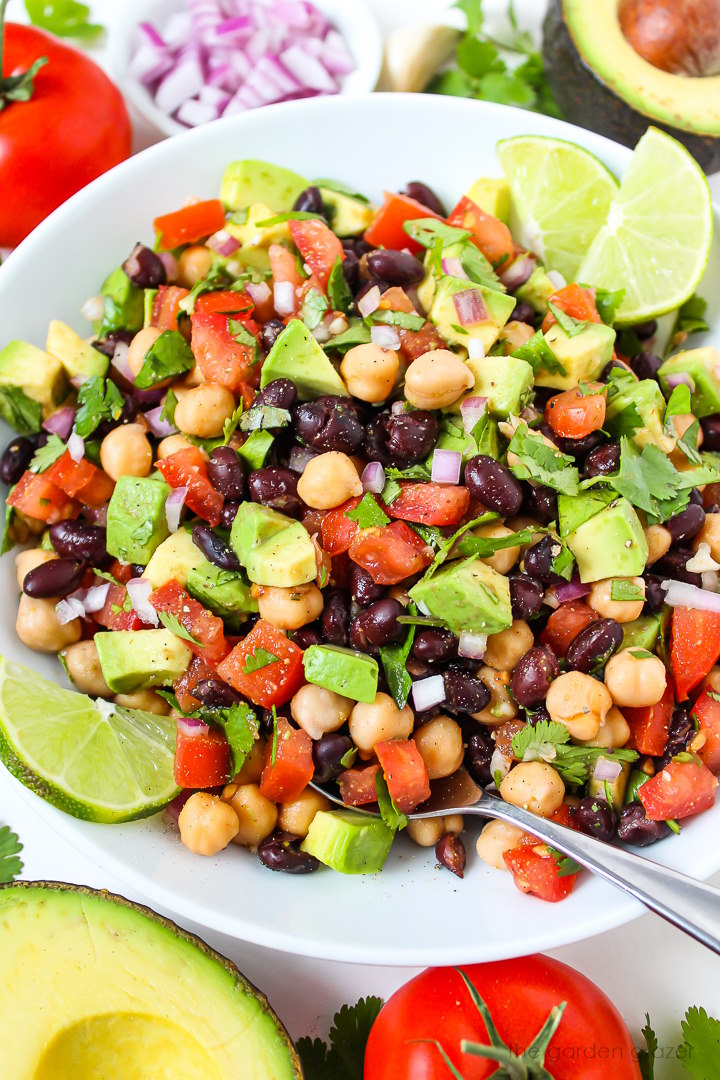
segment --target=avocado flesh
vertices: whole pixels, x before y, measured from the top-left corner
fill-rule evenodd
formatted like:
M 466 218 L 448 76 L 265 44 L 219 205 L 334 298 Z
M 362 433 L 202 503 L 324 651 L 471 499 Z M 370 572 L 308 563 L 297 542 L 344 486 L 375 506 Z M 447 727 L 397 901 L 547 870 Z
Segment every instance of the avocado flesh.
M 639 518 L 629 501 L 624 498 L 620 498 L 584 521 L 566 538 L 566 544 L 576 559 L 581 582 L 586 583 L 613 577 L 638 577 L 645 571 L 648 555 L 648 546 Z
M 293 587 L 313 581 L 318 573 L 314 547 L 307 531 L 300 523 L 260 504 L 246 502 L 241 504 L 235 517 L 230 537 L 230 545 L 251 581 L 259 585 L 285 587 Z
M 363 814 L 354 810 L 321 811 L 315 815 L 306 838 L 300 848 L 336 871 L 347 874 L 377 873 L 381 871 L 392 843 L 394 832 L 377 816 Z
M 240 242 L 240 248 L 233 253 L 233 259 L 259 270 L 268 270 L 270 266 L 268 251 L 271 244 L 290 243 L 291 239 L 287 222 L 282 222 L 268 226 L 258 224 L 276 217 L 278 212 L 261 200 L 253 203 L 247 207 L 245 221 L 229 219 L 225 226 L 226 231 Z
M 261 160 L 248 159 L 231 163 L 226 168 L 222 179 L 220 197 L 222 202 L 232 211 L 237 211 L 254 203 L 262 201 L 268 204 L 275 214 L 291 210 L 294 203 L 300 193 L 308 186 L 308 182 L 302 177 L 288 169 Z
M 153 589 L 157 589 L 168 582 L 174 580 L 184 587 L 191 571 L 202 565 L 205 560 L 201 552 L 193 543 L 190 530 L 183 528 L 170 535 L 157 547 L 145 569 L 144 576 L 151 582 Z
M 374 701 L 377 692 L 379 669 L 377 661 L 371 657 L 351 649 L 330 645 L 311 645 L 304 651 L 303 660 L 305 675 L 307 681 L 355 701 L 370 703 Z
M 490 414 L 497 419 L 505 420 L 511 415 L 518 415 L 531 397 L 534 381 L 533 369 L 530 364 L 518 357 L 487 355 L 481 358 L 469 358 L 466 362 L 475 377 L 474 387 L 463 397 L 487 397 L 487 407 Z M 460 401 L 452 405 L 452 412 L 460 411 Z
M 634 407 L 641 421 L 641 425 L 632 433 L 631 440 L 639 447 L 654 445 L 665 454 L 671 453 L 676 445 L 676 438 L 665 434 L 664 427 L 665 400 L 656 381 L 652 379 L 645 379 L 631 385 L 613 398 L 607 407 L 605 428 L 613 436 L 619 437 L 623 432 L 622 427 L 615 424 L 615 420 L 630 406 Z
M 231 963 L 174 924 L 124 899 L 78 887 L 24 882 L 0 888 L 0 924 L 3 930 L 3 948 L 0 954 L 0 1033 L 3 1073 L 10 1080 L 132 1080 L 216 1080 L 301 1080 L 302 1070 L 289 1038 L 264 996 L 251 985 Z
M 44 416 L 49 415 L 57 404 L 63 400 L 68 390 L 68 379 L 61 360 L 29 343 L 17 339 L 9 342 L 0 352 L 0 387 L 14 387 L 19 389 L 28 397 L 42 406 Z
M 109 364 L 109 358 L 86 342 L 69 326 L 58 320 L 52 320 L 49 325 L 46 346 L 47 352 L 60 360 L 69 378 L 81 375 L 88 377 L 106 374 Z
M 507 322 L 516 304 L 515 298 L 509 294 L 489 288 L 466 279 L 455 278 L 445 275 L 439 279 L 436 285 L 428 317 L 447 342 L 467 348 L 470 339 L 480 339 L 487 352 L 497 340 L 501 329 Z M 473 291 L 480 293 L 487 310 L 487 319 L 474 325 L 461 327 L 453 296 L 457 293 Z M 421 295 L 420 300 L 424 303 L 424 299 Z
M 189 594 L 216 615 L 222 618 L 229 629 L 238 629 L 250 614 L 257 612 L 259 603 L 252 598 L 249 585 L 242 575 L 222 570 L 205 559 L 201 564 L 189 571 L 186 582 L 186 587 Z
M 510 224 L 511 204 L 511 197 L 509 183 L 504 179 L 481 177 L 473 183 L 466 196 L 485 212 L 497 218 L 506 224 Z
M 519 303 L 525 302 L 529 304 L 537 314 L 545 315 L 548 310 L 548 303 L 551 296 L 556 292 L 557 288 L 549 277 L 543 266 L 536 266 L 527 281 L 514 292 Z
M 127 694 L 135 690 L 170 685 L 185 672 L 192 658 L 192 652 L 184 641 L 165 628 L 131 631 L 119 631 L 97 634 L 95 641 L 103 677 L 113 693 Z
M 108 552 L 125 564 L 135 563 L 145 566 L 161 543 L 170 535 L 165 507 L 171 488 L 164 480 L 147 477 L 136 477 L 125 475 L 118 479 L 108 506 L 107 519 L 107 539 L 106 544 Z
M 290 379 L 295 384 L 300 400 L 305 401 L 328 395 L 349 396 L 345 384 L 319 344 L 299 319 L 292 319 L 273 345 L 262 367 L 261 389 L 270 382 L 282 377 Z
M 365 231 L 370 225 L 375 214 L 374 208 L 368 203 L 344 193 L 323 187 L 319 187 L 321 198 L 326 209 L 329 213 L 331 226 L 336 235 L 342 238 L 357 236 Z
M 567 120 L 592 129 L 627 146 L 634 147 L 651 123 L 679 139 L 708 173 L 720 169 L 720 77 L 688 77 L 661 71 L 640 57 L 625 38 L 619 23 L 618 0 L 551 0 L 543 29 L 543 54 L 548 81 L 552 92 Z
M 464 631 L 477 634 L 495 634 L 507 628 L 512 624 L 510 592 L 508 579 L 475 557 L 464 560 L 447 563 L 430 578 L 424 578 L 410 589 L 409 595 L 423 610 L 427 610 L 433 617 L 442 619 L 448 628 L 458 635 Z
M 602 323 L 587 323 L 583 330 L 571 337 L 556 323 L 550 327 L 544 335 L 546 342 L 552 350 L 565 372 L 540 370 L 535 374 L 535 385 L 562 390 L 575 388 L 581 382 L 588 382 L 597 379 L 612 358 L 616 332 L 610 327 Z
M 672 389 L 668 381 L 669 376 L 686 374 L 692 379 L 694 386 L 691 394 L 692 412 L 698 419 L 720 412 L 720 379 L 716 373 L 720 373 L 720 354 L 712 345 L 700 348 L 680 352 L 665 361 L 658 371 L 658 378 L 664 392 L 669 399 Z

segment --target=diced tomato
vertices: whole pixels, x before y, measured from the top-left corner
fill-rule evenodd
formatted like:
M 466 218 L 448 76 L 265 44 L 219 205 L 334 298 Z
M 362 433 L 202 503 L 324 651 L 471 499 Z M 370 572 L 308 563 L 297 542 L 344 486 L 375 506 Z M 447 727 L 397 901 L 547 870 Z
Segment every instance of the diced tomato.
M 718 780 L 700 759 L 693 760 L 680 760 L 674 759 L 652 778 L 644 782 L 638 789 L 638 797 L 644 806 L 648 819 L 656 821 L 680 819 L 697 814 L 713 806 Z
M 194 305 L 194 313 L 216 312 L 228 315 L 234 315 L 252 312 L 254 307 L 253 302 L 246 292 L 227 289 L 202 294 L 196 298 Z
M 428 769 L 414 741 L 410 739 L 404 740 L 393 739 L 377 743 L 374 749 L 382 767 L 390 795 L 397 808 L 403 813 L 410 813 L 420 804 L 426 801 L 431 795 Z
M 329 555 L 336 555 L 347 551 L 359 527 L 356 521 L 347 517 L 347 512 L 355 509 L 360 501 L 360 497 L 355 497 L 326 513 L 323 518 L 321 528 L 322 547 Z
M 557 656 L 564 657 L 570 644 L 578 634 L 599 617 L 583 600 L 574 600 L 563 604 L 551 614 L 545 627 L 540 636 L 541 642 L 551 647 Z
M 302 286 L 304 279 L 298 267 L 296 256 L 285 246 L 277 244 L 271 244 L 269 250 L 269 256 L 273 281 L 275 283 L 289 282 L 295 288 Z
M 512 873 L 515 884 L 520 890 L 549 902 L 557 902 L 568 896 L 573 889 L 578 874 L 559 875 L 557 861 L 549 854 L 542 854 L 533 847 L 521 846 L 505 852 L 503 858 L 508 868 Z
M 225 734 L 218 729 L 212 728 L 205 732 L 201 727 L 196 734 L 187 734 L 178 727 L 174 766 L 174 774 L 177 785 L 182 788 L 201 789 L 215 787 L 226 783 L 230 775 L 230 748 Z
M 178 316 L 181 310 L 179 302 L 189 295 L 189 290 L 183 287 L 173 285 L 169 286 L 160 286 L 154 299 L 151 320 L 151 325 L 163 331 L 170 330 L 178 330 Z
M 714 691 L 705 690 L 697 699 L 691 713 L 698 721 L 698 729 L 704 736 L 705 740 L 697 751 L 699 757 L 711 772 L 716 773 L 720 770 L 720 702 L 713 697 Z
M 244 383 L 258 384 L 260 375 L 260 364 L 255 362 L 255 350 L 253 346 L 236 340 L 228 326 L 228 316 L 218 312 L 205 311 L 193 314 L 191 318 L 192 333 L 191 346 L 201 372 L 208 381 L 224 386 L 239 394 Z
M 173 488 L 184 487 L 188 489 L 185 502 L 189 509 L 206 520 L 213 527 L 219 524 L 224 497 L 215 490 L 207 479 L 207 469 L 205 460 L 199 448 L 193 446 L 177 452 L 157 462 L 157 467 L 167 482 Z
M 378 306 L 378 310 L 391 310 L 411 314 L 416 313 L 416 309 L 405 290 L 397 286 L 393 286 L 385 291 L 381 297 Z
M 133 577 L 133 572 L 130 565 L 121 563 L 118 559 L 114 559 L 109 569 L 109 573 L 118 581 L 125 584 Z
M 114 481 L 102 470 L 83 457 L 79 462 L 75 462 L 67 450 L 43 475 L 68 495 L 76 498 L 85 505 L 96 507 L 101 506 L 109 500 L 114 490 Z
M 389 585 L 396 584 L 426 568 L 432 560 L 432 554 L 419 537 L 402 522 L 396 521 L 385 527 L 375 527 L 358 531 L 352 541 L 348 550 L 351 559 L 366 570 L 371 576 L 376 584 Z
M 689 693 L 709 672 L 720 656 L 720 613 L 680 607 L 675 607 L 672 612 L 670 660 L 676 691 L 677 701 L 683 701 L 688 697 Z
M 572 389 L 551 398 L 545 407 L 545 419 L 556 434 L 564 438 L 581 439 L 595 431 L 601 429 L 605 420 L 606 404 L 604 393 L 582 395 L 579 389 Z
M 594 290 L 588 290 L 575 283 L 570 283 L 549 297 L 549 302 L 563 311 L 570 317 L 579 321 L 600 323 L 602 320 L 595 305 Z M 558 321 L 549 310 L 542 324 L 543 333 Z
M 659 756 L 663 754 L 667 741 L 675 700 L 672 686 L 668 683 L 660 701 L 654 705 L 643 707 L 623 707 L 622 712 L 631 730 L 631 747 L 646 755 Z
M 199 655 L 195 655 L 191 661 L 187 669 L 173 684 L 173 691 L 181 710 L 188 713 L 194 711 L 201 704 L 198 698 L 193 696 L 193 692 L 201 680 L 209 679 L 215 677 L 215 670 Z
M 575 819 L 575 811 L 573 807 L 563 802 L 559 808 L 552 813 L 550 820 L 567 828 L 577 829 L 577 825 Z M 517 843 L 512 846 L 538 846 L 543 842 L 531 833 L 527 832 L 523 832 L 517 839 Z
M 337 259 L 343 262 L 346 256 L 341 242 L 328 226 L 318 219 L 292 220 L 288 223 L 291 235 L 304 261 L 319 281 L 324 291 L 327 287 L 329 276 Z
M 225 222 L 225 209 L 219 198 L 192 203 L 176 211 L 158 217 L 153 221 L 154 228 L 161 242 L 162 250 L 169 250 L 185 244 L 192 243 L 209 236 L 222 228 Z
M 385 201 L 379 209 L 364 235 L 365 241 L 373 246 L 399 250 L 406 248 L 415 253 L 423 249 L 420 244 L 410 238 L 403 228 L 404 221 L 428 218 L 443 220 L 440 216 L 409 196 L 398 194 L 385 193 Z
M 21 477 L 14 489 L 7 498 L 7 504 L 29 517 L 52 524 L 67 518 L 76 517 L 79 510 L 78 504 L 48 478 L 46 473 L 36 474 L 27 470 Z
M 302 650 L 271 624 L 261 618 L 248 635 L 240 642 L 217 668 L 217 674 L 254 703 L 269 709 L 286 703 L 304 683 L 304 674 Z M 244 671 L 249 659 L 249 668 L 266 658 L 262 653 L 267 653 L 278 659 L 254 670 Z
M 470 497 L 466 488 L 454 485 L 431 482 L 427 483 L 400 482 L 401 493 L 387 506 L 387 513 L 393 518 L 429 525 L 442 526 L 458 524 L 464 516 L 469 506 Z
M 149 602 L 156 611 L 173 615 L 193 640 L 187 642 L 194 654 L 203 658 L 210 664 L 216 664 L 227 655 L 229 648 L 224 635 L 224 625 L 222 620 L 189 595 L 176 580 L 172 580 L 150 593 Z
M 312 739 L 304 730 L 293 728 L 286 719 L 282 717 L 277 720 L 277 740 L 269 739 L 266 750 L 265 763 L 260 781 L 260 794 L 274 802 L 283 803 L 291 802 L 299 796 L 312 778 L 314 771 L 312 752 Z M 273 747 L 275 743 L 275 758 L 273 762 Z
M 484 211 L 467 197 L 463 197 L 448 217 L 449 224 L 469 231 L 475 243 L 494 268 L 500 267 L 514 256 L 515 246 L 508 226 L 498 219 Z
M 446 347 L 446 343 L 433 324 L 429 321 L 418 331 L 400 329 L 399 333 L 401 344 L 400 351 L 405 360 L 409 363 L 431 350 Z
M 373 764 L 365 768 L 359 769 L 351 768 L 340 774 L 337 781 L 341 797 L 345 805 L 352 806 L 366 805 L 377 801 L 376 779 L 380 766 Z
M 142 622 L 130 603 L 126 588 L 122 586 L 111 584 L 103 608 L 93 615 L 97 623 L 109 630 L 137 630 L 142 628 Z

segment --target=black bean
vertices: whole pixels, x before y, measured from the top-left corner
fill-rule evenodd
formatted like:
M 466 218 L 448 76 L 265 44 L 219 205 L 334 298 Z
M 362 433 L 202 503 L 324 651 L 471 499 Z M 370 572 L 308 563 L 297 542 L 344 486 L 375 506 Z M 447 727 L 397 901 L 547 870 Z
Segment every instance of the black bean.
M 326 642 L 334 645 L 343 646 L 347 644 L 350 619 L 350 596 L 344 589 L 331 589 L 324 592 L 324 608 L 321 620 L 322 634 Z
M 367 255 L 366 260 L 368 268 L 375 277 L 382 279 L 392 286 L 408 286 L 422 281 L 425 271 L 422 263 L 410 253 L 405 251 L 388 249 L 379 249 Z
M 665 578 L 671 578 L 701 587 L 702 583 L 701 574 L 686 570 L 686 564 L 695 554 L 690 548 L 676 547 L 667 552 L 665 556 L 654 565 L 654 569 L 658 571 Z
M 623 630 L 619 623 L 611 618 L 597 620 L 590 624 L 573 639 L 567 650 L 566 661 L 570 669 L 586 673 L 596 671 L 606 664 L 608 660 L 623 642 Z
M 385 588 L 375 583 L 370 574 L 363 568 L 353 563 L 351 567 L 351 591 L 353 600 L 362 607 L 366 607 L 370 604 L 381 599 L 385 594 Z
M 720 414 L 715 414 L 710 416 L 705 417 L 700 420 L 701 429 L 704 437 L 703 442 L 703 449 L 709 451 L 716 451 L 720 450 Z
M 27 437 L 15 436 L 7 446 L 0 459 L 0 480 L 7 485 L 11 486 L 17 483 L 24 472 L 28 467 L 34 455 L 34 448 L 32 442 Z
M 600 446 L 605 444 L 605 436 L 599 431 L 594 431 L 580 439 L 576 439 L 566 438 L 555 435 L 552 436 L 552 440 L 562 452 L 578 459 L 583 459 Z
M 282 832 L 275 832 L 265 839 L 258 845 L 257 854 L 262 864 L 271 870 L 295 874 L 306 874 L 316 871 L 319 867 L 320 863 L 315 857 L 305 852 L 300 851 L 297 845 L 298 838 Z
M 512 319 L 515 321 L 525 323 L 530 325 L 534 325 L 535 317 L 535 312 L 531 305 L 525 302 L 519 302 L 516 306 L 512 313 Z
M 705 512 L 702 506 L 694 502 L 690 502 L 685 510 L 663 523 L 670 533 L 674 543 L 680 544 L 695 537 L 703 527 L 705 520 Z
M 658 325 L 657 320 L 653 319 L 636 325 L 632 327 L 632 330 L 639 340 L 644 341 L 653 337 L 657 331 Z
M 533 727 L 542 722 L 550 722 L 551 718 L 544 703 L 523 711 L 525 721 Z
M 544 586 L 539 582 L 525 574 L 517 574 L 509 577 L 509 583 L 513 617 L 517 619 L 528 620 L 537 615 L 543 606 Z
M 557 659 L 549 648 L 544 646 L 537 646 L 532 648 L 521 657 L 513 672 L 511 684 L 512 695 L 517 703 L 524 707 L 531 707 L 539 704 L 545 700 L 551 683 L 559 674 Z
M 93 347 L 107 356 L 112 360 L 114 354 L 116 345 L 120 343 L 129 344 L 133 338 L 133 333 L 121 328 L 107 334 L 104 338 L 93 341 Z
M 292 641 L 301 648 L 305 649 L 313 645 L 318 645 L 323 643 L 323 635 L 321 631 L 319 623 L 315 622 L 302 627 L 292 632 Z
M 106 532 L 105 528 L 75 519 L 66 519 L 51 525 L 49 533 L 53 548 L 58 555 L 78 560 L 84 560 L 97 565 L 101 564 L 106 556 Z
M 346 282 L 352 293 L 354 294 L 358 291 L 360 283 L 360 261 L 355 251 L 352 247 L 346 247 L 344 241 L 343 245 L 346 257 L 342 263 L 342 271 Z
M 446 212 L 442 203 L 438 197 L 430 187 L 421 181 L 412 181 L 407 183 L 406 187 L 402 193 L 413 199 L 442 217 L 446 217 Z
M 675 708 L 670 724 L 668 738 L 663 755 L 655 760 L 656 767 L 658 771 L 663 768 L 677 755 L 686 751 L 689 743 L 696 733 L 695 725 L 690 717 L 688 708 L 680 706 Z
M 557 495 L 552 489 L 539 485 L 535 486 L 525 485 L 525 502 L 529 514 L 544 524 L 558 520 Z
M 434 447 L 439 435 L 439 425 L 435 416 L 422 410 L 394 415 L 389 413 L 380 414 L 368 425 L 366 440 L 367 456 L 372 460 L 378 460 L 385 464 L 403 468 L 427 457 Z
M 297 494 L 298 474 L 286 468 L 274 467 L 266 467 L 253 471 L 248 478 L 248 490 L 251 500 L 293 517 L 301 517 L 305 511 L 305 505 Z
M 663 607 L 665 603 L 665 592 L 661 587 L 661 583 L 665 578 L 650 574 L 644 574 L 645 588 L 645 602 L 643 610 L 645 614 L 654 614 L 660 611 Z
M 367 624 L 363 617 L 366 611 L 362 611 L 350 621 L 348 633 L 348 643 L 351 648 L 368 654 L 376 657 L 380 655 L 378 646 L 371 642 L 366 633 Z
M 617 829 L 617 837 L 621 842 L 638 846 L 646 846 L 669 835 L 672 831 L 665 821 L 652 821 L 648 819 L 643 805 L 639 802 L 634 802 L 623 807 L 620 813 Z
M 655 378 L 659 369 L 663 363 L 662 359 L 655 354 L 649 351 L 643 350 L 635 355 L 631 361 L 631 366 L 636 375 L 642 380 Z
M 526 550 L 524 557 L 524 572 L 547 585 L 564 583 L 564 579 L 552 570 L 552 562 L 562 549 L 560 544 L 548 534 L 543 539 Z
M 448 832 L 443 835 L 435 847 L 435 855 L 439 864 L 447 869 L 458 877 L 462 879 L 466 861 L 466 852 L 462 839 L 458 836 Z
M 604 383 L 608 383 L 612 371 L 619 370 L 627 372 L 631 371 L 630 365 L 618 359 L 612 359 L 605 367 L 601 373 L 599 381 Z
M 584 464 L 584 472 L 589 477 L 612 474 L 620 467 L 620 445 L 610 443 L 599 447 L 588 454 Z
M 495 744 L 488 731 L 483 728 L 473 733 L 468 739 L 464 762 L 465 767 L 475 782 L 482 787 L 488 786 L 493 780 L 490 764 L 495 748 Z
M 285 324 L 280 319 L 274 318 L 267 321 L 263 326 L 261 335 L 263 348 L 268 353 L 276 341 L 286 328 Z
M 356 404 L 340 397 L 326 396 L 313 401 L 300 404 L 295 411 L 295 435 L 301 442 L 321 452 L 336 451 L 352 455 L 358 452 L 362 446 L 365 436 L 365 431 L 361 409 Z
M 448 661 L 457 657 L 458 643 L 458 637 L 449 630 L 432 627 L 417 630 L 412 647 L 412 656 L 429 664 Z
M 690 504 L 698 505 L 699 506 L 703 506 L 703 497 L 701 493 L 698 488 L 692 488 L 690 492 L 689 499 Z
M 617 814 L 603 798 L 585 797 L 580 801 L 574 816 L 574 820 L 579 830 L 589 836 L 593 836 L 602 841 L 610 841 L 614 835 L 618 822 Z
M 318 187 L 314 185 L 310 185 L 300 193 L 295 202 L 292 209 L 296 211 L 318 214 L 324 217 L 324 210 L 321 193 Z
M 74 590 L 79 586 L 85 572 L 85 563 L 76 561 L 71 558 L 59 558 L 40 564 L 26 574 L 22 586 L 24 594 L 34 598 L 63 597 Z
M 335 732 L 322 735 L 320 739 L 313 742 L 312 750 L 314 767 L 314 781 L 320 784 L 328 783 L 338 777 L 345 767 L 340 760 L 353 749 L 354 744 L 348 736 Z
M 245 465 L 235 450 L 228 446 L 215 447 L 212 452 L 207 466 L 208 478 L 213 487 L 229 501 L 238 502 L 243 499 L 245 488 Z
M 226 501 L 221 511 L 221 517 L 220 524 L 224 529 L 231 530 L 233 523 L 238 511 L 240 504 L 239 502 L 231 501 Z
M 293 409 L 297 402 L 297 390 L 295 385 L 289 378 L 280 378 L 270 382 L 261 390 L 257 393 L 252 407 L 264 405 L 287 410 Z
M 378 601 L 365 608 L 356 618 L 355 622 L 360 621 L 367 640 L 373 645 L 384 646 L 404 639 L 407 629 L 397 621 L 398 617 L 404 614 L 404 606 L 396 599 L 387 598 Z
M 507 468 L 487 455 L 476 455 L 467 462 L 465 470 L 465 484 L 472 498 L 477 499 L 489 510 L 495 511 L 505 517 L 514 515 L 519 511 L 523 500 L 523 490 L 521 484 Z
M 482 711 L 489 703 L 491 699 L 491 693 L 485 683 L 454 665 L 453 665 L 443 673 L 445 693 L 444 707 L 451 712 L 459 712 L 472 714 Z
M 211 708 L 228 708 L 240 700 L 240 695 L 228 684 L 222 680 L 215 678 L 200 679 L 191 693 L 204 706 Z
M 195 546 L 199 548 L 208 560 L 222 570 L 236 572 L 240 570 L 240 564 L 235 554 L 222 538 L 215 533 L 210 527 L 197 522 L 192 528 L 192 539 Z
M 122 265 L 122 269 L 133 284 L 142 289 L 153 289 L 165 284 L 167 279 L 165 266 L 159 256 L 149 248 L 138 242 Z

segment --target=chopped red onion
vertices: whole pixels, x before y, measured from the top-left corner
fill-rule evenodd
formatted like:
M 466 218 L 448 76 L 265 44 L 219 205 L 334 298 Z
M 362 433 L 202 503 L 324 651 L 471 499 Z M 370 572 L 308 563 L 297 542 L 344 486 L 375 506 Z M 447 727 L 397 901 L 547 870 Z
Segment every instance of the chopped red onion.
M 150 43 L 160 49 L 164 49 L 166 45 L 164 41 L 156 29 L 151 23 L 143 21 L 138 24 L 138 28 L 148 39 Z
M 548 277 L 557 290 L 562 289 L 566 287 L 567 281 L 565 277 L 558 271 L 553 269 L 547 272 Z
M 118 342 L 115 346 L 112 359 L 111 364 L 127 381 L 131 383 L 135 380 L 128 361 L 129 345 L 125 342 Z
M 441 674 L 413 682 L 412 687 L 412 693 L 413 701 L 416 711 L 422 712 L 445 701 L 446 696 L 444 682 Z
M 402 414 L 405 410 L 405 406 L 406 402 L 402 399 L 393 402 L 391 406 L 391 413 L 394 415 L 398 415 Z
M 579 577 L 566 584 L 560 585 L 555 585 L 555 594 L 560 605 L 582 597 L 589 594 L 591 590 L 590 584 L 584 584 L 580 582 Z
M 88 589 L 79 589 L 69 595 L 66 599 L 70 599 L 77 600 L 83 607 L 84 614 L 94 613 L 101 610 L 105 604 L 110 586 L 110 582 L 104 582 L 97 586 L 93 586 Z
M 169 252 L 158 252 L 157 255 L 162 262 L 165 268 L 166 276 L 168 283 L 176 282 L 179 272 L 179 268 L 177 260 L 173 254 Z
M 352 72 L 355 66 L 354 61 L 345 44 L 340 34 L 334 30 L 330 30 L 326 36 L 320 57 L 325 67 L 332 75 L 343 76 Z
M 480 396 L 472 396 L 464 399 L 461 403 L 460 408 L 464 431 L 466 435 L 470 435 L 478 422 L 486 412 L 488 399 Z
M 490 761 L 490 768 L 491 774 L 494 778 L 499 774 L 501 781 L 509 773 L 512 762 L 512 760 L 508 758 L 502 753 L 501 749 L 496 747 L 492 754 Z
M 177 722 L 177 726 L 178 732 L 188 737 L 193 737 L 207 735 L 209 731 L 209 727 L 200 720 L 188 717 L 178 717 Z
M 464 327 L 475 325 L 488 319 L 489 315 L 487 305 L 478 289 L 470 289 L 458 293 L 454 293 L 452 298 L 460 324 Z
M 378 308 L 381 300 L 381 294 L 379 286 L 375 285 L 357 301 L 358 310 L 364 319 L 368 317 Z
M 432 458 L 431 478 L 433 482 L 457 485 L 459 482 L 462 463 L 462 456 L 461 452 L 444 449 L 435 449 Z
M 282 281 L 274 282 L 273 291 L 273 302 L 276 313 L 280 316 L 290 315 L 295 313 L 296 307 L 296 300 L 295 289 L 292 282 Z
M 380 462 L 376 461 L 372 461 L 366 465 L 360 477 L 363 487 L 364 492 L 376 494 L 380 494 L 384 488 L 386 480 L 384 468 Z
M 371 340 L 373 344 L 385 349 L 398 350 L 401 344 L 399 333 L 396 327 L 384 324 L 372 325 L 371 332 Z
M 524 254 L 515 259 L 507 269 L 499 275 L 501 281 L 509 291 L 513 291 L 526 283 L 532 274 L 536 266 L 536 260 L 534 256 L 530 254 Z
M 718 593 L 719 578 L 718 571 L 701 571 L 701 585 L 702 589 L 714 593 Z
M 556 610 L 560 605 L 556 595 L 556 586 L 550 586 L 545 592 L 543 599 L 544 604 L 554 610 Z
M 186 789 L 166 806 L 163 815 L 167 823 L 173 826 L 177 826 L 180 814 L 185 804 L 194 793 L 192 789 Z
M 328 328 L 330 332 L 331 336 L 336 336 L 346 331 L 349 325 L 347 318 L 344 314 L 338 314 L 331 321 Z
M 71 385 L 76 389 L 80 389 L 80 388 L 91 376 L 84 373 L 79 373 L 79 374 L 72 376 L 70 380 Z
M 218 118 L 220 114 L 218 107 L 207 103 L 203 103 L 196 98 L 192 98 L 183 102 L 177 111 L 176 118 L 182 123 L 189 127 L 200 126 Z
M 164 438 L 170 435 L 177 433 L 178 428 L 168 420 L 161 417 L 165 407 L 164 403 L 148 411 L 143 414 L 145 419 L 152 434 L 158 438 Z
M 67 449 L 70 456 L 75 463 L 79 463 L 83 459 L 85 451 L 85 446 L 84 439 L 74 431 L 69 437 L 67 443 Z
M 689 373 L 685 372 L 669 373 L 665 378 L 667 385 L 671 390 L 680 385 L 686 385 L 692 394 L 695 389 L 695 381 Z
M 265 281 L 259 283 L 247 282 L 245 289 L 255 305 L 259 305 L 265 303 L 272 295 L 272 291 Z
M 204 84 L 204 77 L 202 69 L 196 56 L 189 55 L 178 62 L 177 66 L 170 70 L 160 83 L 155 94 L 155 104 L 164 112 L 171 116 L 187 99 L 195 97 Z
M 173 488 L 165 503 L 165 511 L 168 527 L 171 533 L 177 532 L 179 527 L 182 510 L 188 490 L 186 486 Z
M 104 296 L 101 294 L 87 299 L 80 309 L 81 313 L 86 320 L 93 322 L 103 319 L 104 310 Z
M 613 784 L 622 771 L 622 764 L 617 761 L 613 761 L 608 758 L 600 756 L 597 760 L 593 770 L 593 779 L 602 783 L 607 782 Z
M 336 93 L 339 88 L 337 83 L 321 62 L 298 45 L 293 45 L 281 53 L 279 58 L 284 66 L 298 81 L 304 88 L 329 93 Z
M 70 434 L 74 422 L 75 414 L 75 410 L 71 407 L 67 406 L 60 409 L 47 418 L 42 424 L 43 429 L 60 437 L 61 439 L 66 440 Z
M 686 607 L 690 609 L 720 612 L 720 593 L 712 593 L 689 583 L 667 580 L 661 583 L 661 587 L 666 593 L 665 600 L 669 607 Z
M 480 660 L 484 657 L 487 646 L 488 635 L 473 633 L 464 631 L 459 635 L 458 654 L 463 657 Z
M 207 246 L 224 257 L 228 257 L 234 253 L 240 246 L 240 242 L 226 230 L 222 229 L 217 232 L 208 238 L 206 242 Z
M 141 44 L 132 58 L 128 66 L 128 72 L 130 76 L 145 84 L 156 82 L 172 68 L 173 60 L 167 48 L 158 46 L 148 42 Z
M 469 359 L 476 360 L 485 358 L 485 348 L 484 343 L 481 338 L 475 337 L 470 337 L 467 345 L 468 355 Z
M 62 625 L 66 625 L 78 618 L 82 618 L 86 612 L 82 602 L 76 598 L 69 596 L 57 603 L 55 609 L 58 621 Z
M 291 449 L 288 461 L 288 468 L 292 471 L 301 474 L 311 459 L 317 456 L 317 452 L 308 448 L 296 446 Z
M 143 623 L 156 626 L 160 623 L 156 610 L 148 601 L 153 589 L 151 582 L 147 579 L 141 577 L 130 579 L 127 583 L 126 588 L 133 608 Z
M 459 279 L 469 279 L 465 271 L 459 258 L 452 257 L 450 258 L 442 258 L 441 263 L 443 273 L 452 277 Z

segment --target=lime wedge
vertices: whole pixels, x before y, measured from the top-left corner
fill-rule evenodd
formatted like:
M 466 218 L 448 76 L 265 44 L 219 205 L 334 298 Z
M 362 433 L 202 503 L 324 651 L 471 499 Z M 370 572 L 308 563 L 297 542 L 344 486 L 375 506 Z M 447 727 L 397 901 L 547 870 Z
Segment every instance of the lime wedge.
M 708 261 L 713 235 L 713 215 L 710 192 L 705 175 L 689 152 L 674 138 L 651 126 L 639 142 L 609 211 L 607 221 L 595 238 L 581 265 L 578 277 L 584 283 L 611 289 L 625 288 L 625 297 L 617 313 L 617 321 L 623 324 L 642 322 L 678 308 L 693 294 L 702 277 Z
M 173 777 L 176 722 L 172 718 L 95 701 L 85 695 L 59 687 L 27 667 L 0 657 L 0 760 L 17 779 L 44 799 L 71 815 L 96 822 L 119 822 L 145 817 L 160 810 L 179 793 Z
M 575 281 L 580 264 L 598 231 L 605 222 L 610 204 L 618 189 L 616 180 L 596 157 L 571 142 L 539 136 L 519 136 L 498 142 L 497 154 L 510 186 L 513 205 L 513 233 L 525 247 L 536 252 L 549 268 L 560 271 L 568 281 Z

